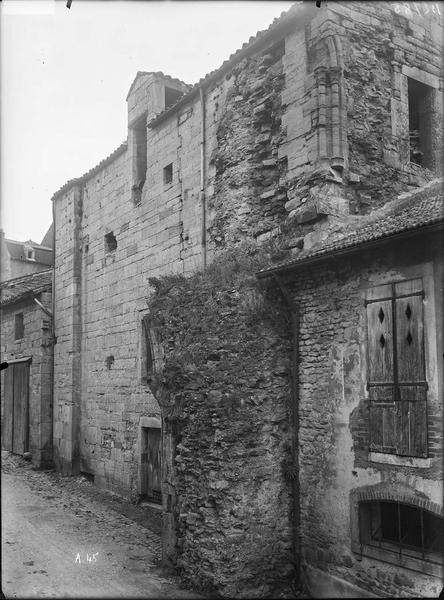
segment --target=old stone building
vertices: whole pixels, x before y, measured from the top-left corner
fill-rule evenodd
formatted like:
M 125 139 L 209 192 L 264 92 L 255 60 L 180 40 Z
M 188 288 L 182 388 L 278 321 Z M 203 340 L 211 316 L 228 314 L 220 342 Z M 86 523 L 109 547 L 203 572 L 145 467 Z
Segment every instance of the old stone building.
M 1 360 L 8 363 L 8 368 L 1 372 L 1 394 L 2 448 L 20 455 L 30 453 L 33 464 L 37 467 L 45 467 L 52 464 L 52 389 L 53 346 L 51 310 L 52 304 L 52 269 L 46 270 L 5 281 L 0 284 L 0 328 Z
M 0 230 L 0 281 L 4 281 L 25 275 L 46 270 L 53 265 L 53 251 L 52 247 L 53 243 L 52 226 L 51 226 L 40 245 L 30 240 L 22 242 L 4 238 L 4 230 Z
M 104 161 L 54 194 L 55 238 L 54 462 L 63 473 L 89 472 L 98 484 L 128 496 L 143 496 L 163 507 L 165 553 L 191 582 L 233 597 L 270 595 L 300 567 L 317 593 L 322 593 L 320 571 L 345 589 L 345 582 L 380 593 L 425 595 L 438 589 L 442 568 L 424 555 L 437 552 L 436 541 L 416 543 L 442 520 L 439 427 L 442 392 L 437 358 L 442 352 L 438 314 L 442 301 L 438 242 L 397 235 L 417 227 L 424 233 L 441 221 L 442 183 L 434 181 L 442 172 L 443 23 L 440 5 L 360 2 L 300 3 L 260 32 L 217 69 L 192 86 L 160 73 L 138 72 L 128 94 L 128 139 Z M 407 381 L 393 340 L 411 334 L 403 353 L 421 347 L 424 332 L 424 355 L 405 355 L 413 380 Z M 291 327 L 279 289 L 300 314 Z M 254 275 L 257 270 L 269 289 L 263 303 Z M 403 532 L 408 514 L 419 522 L 416 532 Z M 337 252 L 342 246 L 360 249 L 349 259 Z M 406 558 L 403 543 L 422 555 Z M 401 525 L 396 533 L 386 527 L 396 517 Z M 201 302 L 186 280 L 202 291 Z M 418 433 L 404 422 L 420 423 Z

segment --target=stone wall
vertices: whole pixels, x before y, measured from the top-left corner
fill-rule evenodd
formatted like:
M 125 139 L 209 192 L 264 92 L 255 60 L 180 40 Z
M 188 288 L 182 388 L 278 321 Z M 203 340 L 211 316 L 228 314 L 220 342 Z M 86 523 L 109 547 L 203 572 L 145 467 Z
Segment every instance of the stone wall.
M 185 582 L 202 591 L 217 592 L 225 597 L 270 597 L 288 587 L 294 574 L 291 509 L 292 503 L 290 479 L 286 475 L 291 459 L 289 356 L 290 347 L 288 319 L 279 297 L 263 295 L 253 274 L 262 261 L 255 248 L 243 246 L 239 253 L 223 252 L 203 275 L 197 274 L 189 278 L 177 277 L 151 281 L 156 290 L 150 300 L 150 326 L 157 346 L 156 354 L 162 356 L 153 379 L 152 388 L 162 408 L 165 446 L 164 503 L 167 515 L 171 514 L 175 522 L 175 562 Z
M 356 518 L 353 514 L 351 493 L 356 494 L 359 490 L 378 489 L 382 485 L 392 493 L 388 497 L 403 500 L 407 494 L 419 494 L 428 510 L 442 511 L 442 417 L 442 376 L 439 359 L 443 352 L 442 341 L 435 333 L 442 329 L 442 293 L 440 284 L 443 268 L 438 252 L 439 244 L 431 248 L 422 241 L 414 245 L 405 241 L 397 250 L 349 260 L 303 270 L 285 280 L 300 311 L 299 361 L 299 453 L 302 550 L 305 566 L 312 570 L 311 582 L 315 590 L 317 575 L 326 573 L 379 594 L 405 597 L 432 596 L 440 593 L 441 579 L 369 558 L 360 557 Z M 395 460 L 387 465 L 369 454 L 369 423 L 367 377 L 365 290 L 382 282 L 396 281 L 422 276 L 425 293 L 424 311 L 428 388 L 427 399 L 429 459 Z M 375 493 L 368 498 L 384 497 Z
M 33 302 L 28 300 L 1 307 L 1 362 L 26 357 L 32 357 L 29 370 L 29 450 L 32 456 L 32 463 L 38 467 L 49 466 L 52 462 L 52 352 L 51 327 L 49 317 Z M 15 317 L 16 313 L 23 313 L 25 338 L 15 341 Z M 38 297 L 40 301 L 47 309 L 51 311 L 51 292 L 43 292 Z M 3 383 L 4 371 L 2 371 L 2 421 L 3 419 L 4 402 Z

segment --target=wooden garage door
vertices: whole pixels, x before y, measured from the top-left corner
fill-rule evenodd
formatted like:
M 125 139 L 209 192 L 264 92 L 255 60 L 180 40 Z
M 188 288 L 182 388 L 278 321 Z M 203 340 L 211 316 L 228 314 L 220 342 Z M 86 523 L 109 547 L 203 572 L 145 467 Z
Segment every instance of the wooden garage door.
M 29 362 L 12 363 L 5 371 L 4 378 L 4 404 L 3 441 L 3 448 L 17 454 L 23 455 L 28 449 L 28 424 L 29 420 L 28 397 L 29 375 Z

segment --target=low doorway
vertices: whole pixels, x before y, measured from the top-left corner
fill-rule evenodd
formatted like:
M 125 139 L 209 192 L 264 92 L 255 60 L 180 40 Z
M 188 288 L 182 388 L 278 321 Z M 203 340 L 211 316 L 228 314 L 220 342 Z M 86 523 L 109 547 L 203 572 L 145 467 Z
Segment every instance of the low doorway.
M 160 427 L 147 427 L 141 426 L 141 459 L 140 482 L 140 493 L 141 497 L 149 502 L 158 504 L 162 504 L 161 477 L 161 431 Z
M 2 432 L 3 448 L 8 451 L 21 455 L 29 451 L 29 372 L 30 358 L 22 361 L 10 362 L 8 367 L 4 372 L 4 383 L 3 387 L 4 401 L 4 416 L 2 426 Z

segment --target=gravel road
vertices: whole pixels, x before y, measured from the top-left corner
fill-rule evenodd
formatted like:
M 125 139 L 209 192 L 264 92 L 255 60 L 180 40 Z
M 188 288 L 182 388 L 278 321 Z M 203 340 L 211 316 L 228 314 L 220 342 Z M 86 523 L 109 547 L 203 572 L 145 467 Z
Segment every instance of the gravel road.
M 2 452 L 1 502 L 2 540 L 2 590 L 6 598 L 56 598 L 204 598 L 198 594 L 180 589 L 177 579 L 160 567 L 160 517 L 141 507 L 132 505 L 116 496 L 98 489 L 83 477 L 65 478 L 52 471 L 37 471 L 22 458 Z

